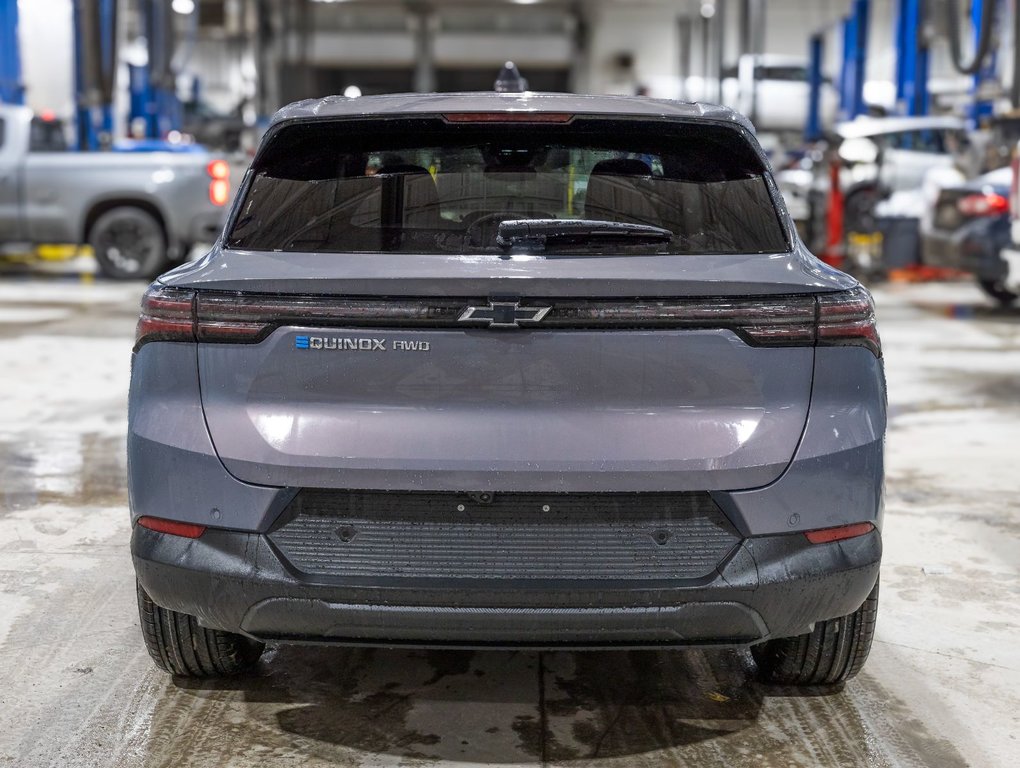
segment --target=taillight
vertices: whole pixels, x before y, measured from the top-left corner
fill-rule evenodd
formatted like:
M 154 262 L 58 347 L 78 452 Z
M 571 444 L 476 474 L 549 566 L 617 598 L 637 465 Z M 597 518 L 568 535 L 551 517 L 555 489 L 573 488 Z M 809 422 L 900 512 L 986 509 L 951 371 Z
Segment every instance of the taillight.
M 193 539 L 199 538 L 206 530 L 206 526 L 170 520 L 162 518 L 147 516 L 143 516 L 137 519 L 137 524 L 142 527 L 157 532 Z
M 650 300 L 536 300 L 521 302 L 521 306 L 541 306 L 545 310 L 540 323 L 532 326 L 532 330 L 603 328 L 619 330 L 645 328 L 729 329 L 753 346 L 861 345 L 881 357 L 872 299 L 864 287 L 817 297 L 805 295 L 736 299 L 727 297 Z M 154 284 L 143 297 L 136 347 L 153 340 L 243 343 L 259 342 L 280 326 L 403 328 L 466 328 L 459 319 L 467 306 L 487 300 L 475 298 L 382 298 L 326 296 L 251 294 L 210 291 L 191 291 Z
M 544 315 L 540 325 L 544 328 L 581 328 L 586 327 L 631 328 L 651 327 L 668 328 L 730 328 L 751 343 L 776 346 L 811 345 L 815 341 L 814 323 L 816 315 L 815 301 L 810 295 L 772 298 L 736 299 L 722 297 L 673 300 L 619 301 L 554 301 L 549 312 Z
M 873 300 L 870 295 L 863 287 L 818 297 L 817 346 L 862 346 L 870 350 L 877 357 L 881 357 L 881 343 L 877 330 Z
M 864 522 L 804 532 L 806 537 L 813 544 L 829 543 L 865 535 L 874 530 L 874 525 L 869 522 Z
M 1009 209 L 1009 202 L 1004 196 L 994 193 L 978 193 L 965 196 L 957 201 L 957 208 L 962 214 L 968 217 L 974 217 L 997 216 L 1007 213 Z
M 216 206 L 221 207 L 228 203 L 230 190 L 229 185 L 229 178 L 230 172 L 229 165 L 224 159 L 217 159 L 210 162 L 207 166 L 207 172 L 211 180 L 209 186 L 209 198 L 211 203 Z
M 194 341 L 194 291 L 165 286 L 154 282 L 146 291 L 141 300 L 141 310 L 136 329 L 136 350 L 142 345 L 150 341 Z

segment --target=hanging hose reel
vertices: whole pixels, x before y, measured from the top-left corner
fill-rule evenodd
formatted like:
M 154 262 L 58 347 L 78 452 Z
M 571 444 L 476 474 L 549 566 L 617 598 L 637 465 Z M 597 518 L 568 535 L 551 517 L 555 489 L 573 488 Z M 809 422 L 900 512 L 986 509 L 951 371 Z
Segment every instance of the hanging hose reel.
M 966 65 L 963 60 L 959 0 L 946 0 L 948 19 L 948 34 L 950 45 L 951 58 L 954 68 L 960 73 L 966 75 L 975 75 L 980 71 L 991 50 L 996 8 L 997 4 L 996 0 L 985 0 L 982 5 L 981 12 L 981 20 L 976 48 L 972 61 Z

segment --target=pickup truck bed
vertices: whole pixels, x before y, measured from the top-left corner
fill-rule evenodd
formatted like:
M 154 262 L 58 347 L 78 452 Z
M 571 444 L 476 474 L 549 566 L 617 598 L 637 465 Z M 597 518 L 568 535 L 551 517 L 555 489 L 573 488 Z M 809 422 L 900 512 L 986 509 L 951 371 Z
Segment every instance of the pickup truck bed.
M 206 152 L 109 152 L 39 151 L 34 138 L 41 122 L 25 107 L 0 106 L 0 251 L 47 243 L 89 244 L 93 249 L 102 274 L 115 278 L 152 278 L 186 255 L 195 242 L 214 242 L 221 228 L 229 195 L 229 166 L 222 157 Z M 214 195 L 213 184 L 222 186 Z

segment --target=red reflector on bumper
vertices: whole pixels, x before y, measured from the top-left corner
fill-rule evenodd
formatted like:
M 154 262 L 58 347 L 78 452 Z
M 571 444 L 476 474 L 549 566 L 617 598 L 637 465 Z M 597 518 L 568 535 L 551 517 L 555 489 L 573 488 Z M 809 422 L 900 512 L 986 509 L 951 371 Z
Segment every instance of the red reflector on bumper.
M 874 530 L 874 524 L 867 522 L 816 530 L 805 532 L 805 535 L 810 542 L 814 544 L 827 543 L 855 537 L 867 534 Z
M 162 533 L 194 539 L 199 537 L 206 531 L 206 526 L 201 525 L 168 520 L 149 516 L 144 516 L 137 519 L 137 524 L 147 529 Z

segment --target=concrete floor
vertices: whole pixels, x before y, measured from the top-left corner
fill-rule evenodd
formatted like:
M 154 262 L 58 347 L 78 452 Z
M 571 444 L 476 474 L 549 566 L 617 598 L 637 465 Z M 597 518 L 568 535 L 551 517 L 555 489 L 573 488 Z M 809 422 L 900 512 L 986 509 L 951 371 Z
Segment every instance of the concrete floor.
M 878 638 L 866 671 L 841 691 L 824 694 L 762 687 L 753 682 L 749 655 L 730 651 L 618 653 L 433 652 L 284 647 L 266 654 L 254 678 L 198 684 L 173 680 L 153 668 L 141 645 L 128 550 L 124 442 L 131 334 L 141 285 L 6 276 L 0 279 L 0 766 L 253 766 L 542 764 L 580 766 L 1014 766 L 1020 763 L 1020 351 L 1020 314 L 994 310 L 971 285 L 891 286 L 877 291 L 891 397 L 885 553 Z

